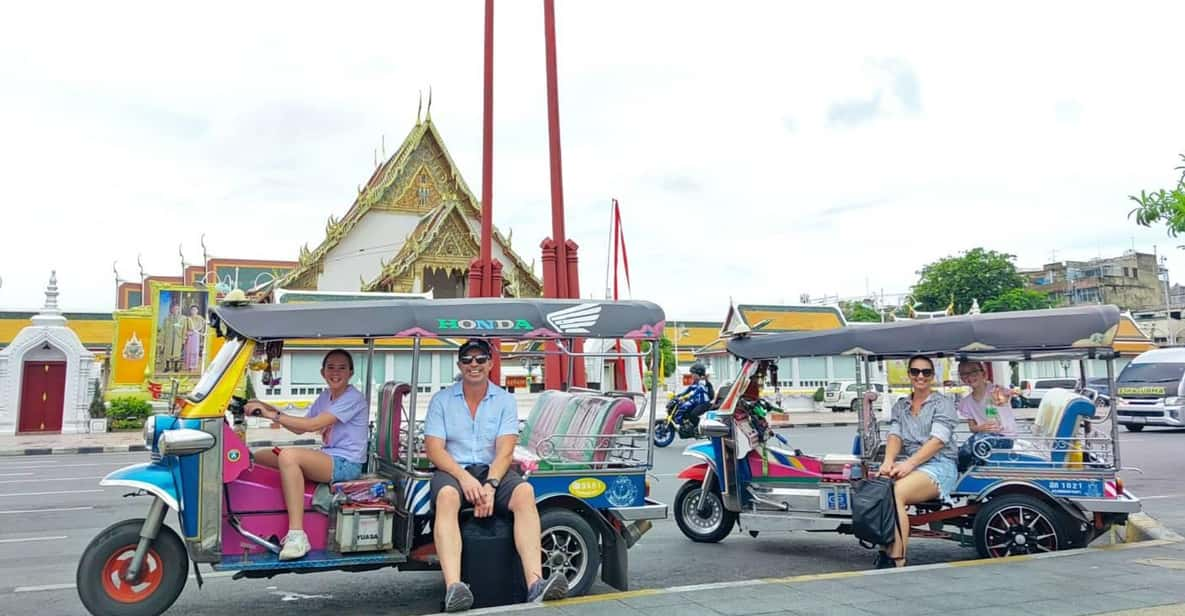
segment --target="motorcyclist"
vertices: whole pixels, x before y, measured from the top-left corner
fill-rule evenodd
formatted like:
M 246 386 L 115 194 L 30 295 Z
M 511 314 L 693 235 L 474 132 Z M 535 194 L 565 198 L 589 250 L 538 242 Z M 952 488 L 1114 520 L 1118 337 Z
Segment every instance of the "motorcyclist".
M 701 415 L 710 409 L 715 393 L 714 389 L 707 376 L 706 367 L 700 362 L 695 362 L 690 369 L 691 374 L 696 377 L 694 382 L 675 397 L 680 401 L 678 406 L 681 422 L 685 427 L 692 428 L 698 424 L 698 420 Z

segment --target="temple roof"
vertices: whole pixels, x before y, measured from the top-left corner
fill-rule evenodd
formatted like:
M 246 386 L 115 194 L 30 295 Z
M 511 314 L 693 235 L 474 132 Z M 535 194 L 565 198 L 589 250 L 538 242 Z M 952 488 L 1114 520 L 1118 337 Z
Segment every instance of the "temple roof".
M 370 211 L 379 209 L 421 216 L 413 230 L 389 261 L 382 261 L 381 273 L 375 280 L 364 281 L 363 288 L 376 288 L 381 280 L 397 275 L 413 263 L 419 250 L 434 238 L 450 212 L 457 211 L 470 227 L 473 220 L 480 220 L 480 203 L 467 186 L 430 117 L 417 123 L 394 154 L 374 171 L 345 215 L 339 220 L 331 215 L 326 226 L 326 237 L 315 249 L 301 248 L 298 267 L 275 283 L 274 287 L 316 287 L 316 275 L 323 270 L 325 258 Z M 492 238 L 512 262 L 503 265 L 525 272 L 540 289 L 541 283 L 527 264 L 513 252 L 508 240 L 495 229 Z M 423 197 L 416 203 L 416 178 L 425 185 L 421 190 L 434 192 L 430 205 Z M 432 157 L 437 149 L 444 165 L 434 164 Z

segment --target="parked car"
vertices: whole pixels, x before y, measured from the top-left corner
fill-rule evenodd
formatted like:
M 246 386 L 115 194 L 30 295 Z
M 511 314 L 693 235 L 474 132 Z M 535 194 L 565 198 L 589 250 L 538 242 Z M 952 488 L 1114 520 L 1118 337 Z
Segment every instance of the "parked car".
M 1021 386 L 1021 397 L 1027 407 L 1034 408 L 1039 407 L 1044 394 L 1051 389 L 1059 388 L 1074 391 L 1078 385 L 1078 380 L 1073 378 L 1045 378 L 1022 381 Z
M 862 383 L 858 384 L 853 380 L 830 381 L 825 387 L 823 404 L 834 412 L 847 411 L 857 411 L 861 404 L 863 392 L 867 390 L 867 384 Z M 886 385 L 882 383 L 873 383 L 874 389 L 882 395 L 873 404 L 874 409 L 882 409 L 883 401 L 883 396 L 886 391 Z

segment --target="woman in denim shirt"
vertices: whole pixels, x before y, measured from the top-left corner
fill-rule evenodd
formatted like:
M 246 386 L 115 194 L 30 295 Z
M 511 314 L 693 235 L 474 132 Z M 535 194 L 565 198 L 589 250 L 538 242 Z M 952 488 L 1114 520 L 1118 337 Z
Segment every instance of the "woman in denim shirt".
M 928 357 L 917 356 L 910 358 L 908 365 L 912 394 L 898 400 L 893 407 L 884 460 L 878 474 L 894 479 L 897 513 L 900 523 L 896 541 L 878 554 L 876 568 L 888 568 L 904 566 L 909 532 L 902 535 L 900 530 L 909 528 L 906 506 L 936 499 L 948 500 L 957 478 L 957 448 L 954 437 L 954 430 L 958 420 L 953 400 L 941 393 L 932 391 L 934 364 Z M 906 454 L 906 459 L 898 461 L 898 454 Z

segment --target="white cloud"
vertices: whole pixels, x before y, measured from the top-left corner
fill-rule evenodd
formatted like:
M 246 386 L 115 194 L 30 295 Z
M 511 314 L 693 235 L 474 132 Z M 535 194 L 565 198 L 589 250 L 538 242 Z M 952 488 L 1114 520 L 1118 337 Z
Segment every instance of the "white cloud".
M 1185 16 L 1180 4 L 1075 4 L 1072 12 L 1058 5 L 837 5 L 587 2 L 560 1 L 558 5 L 560 92 L 568 234 L 582 245 L 582 291 L 599 294 L 603 283 L 610 198 L 622 200 L 636 296 L 656 300 L 678 318 L 719 318 L 730 295 L 742 301 L 795 301 L 800 293 L 862 295 L 866 288 L 904 291 L 924 263 L 978 245 L 1017 254 L 1022 264 L 1114 253 L 1132 246 L 1171 252 L 1170 268 L 1185 273 L 1185 261 L 1161 231 L 1140 229 L 1126 219 L 1128 193 L 1171 185 L 1185 138 L 1176 26 Z M 480 192 L 481 3 L 459 2 L 348 5 L 207 3 L 191 11 L 164 4 L 100 5 L 81 3 L 10 6 L 0 32 L 0 170 L 5 233 L 0 244 L 0 305 L 7 309 L 39 306 L 49 268 L 57 268 L 68 310 L 108 310 L 114 303 L 111 261 L 132 278 L 138 252 L 151 273 L 176 272 L 178 242 L 195 262 L 201 233 L 217 256 L 292 259 L 301 243 L 317 244 L 329 214 L 341 216 L 368 175 L 382 135 L 390 154 L 413 124 L 417 91 L 433 87 L 432 113 L 473 191 Z M 494 222 L 514 228 L 516 248 L 530 261 L 550 227 L 541 7 L 529 2 L 497 5 Z

